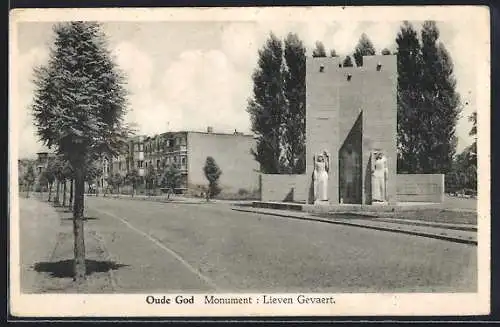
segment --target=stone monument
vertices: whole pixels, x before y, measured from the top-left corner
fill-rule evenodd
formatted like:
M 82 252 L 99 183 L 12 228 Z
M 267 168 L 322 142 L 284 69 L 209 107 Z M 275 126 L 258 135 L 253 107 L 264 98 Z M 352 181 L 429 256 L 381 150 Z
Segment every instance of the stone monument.
M 328 188 L 329 174 L 330 156 L 326 151 L 322 151 L 324 152 L 314 156 L 313 161 L 314 159 L 315 168 L 313 172 L 314 194 L 314 203 L 317 204 L 324 203 L 328 204 Z
M 314 175 L 318 169 L 317 156 L 325 151 L 331 156 L 327 174 L 328 182 L 322 185 L 326 188 L 327 202 L 332 205 L 343 203 L 355 204 L 394 203 L 396 198 L 396 173 L 397 159 L 396 150 L 397 128 L 397 61 L 394 55 L 385 56 L 363 56 L 363 67 L 342 67 L 342 58 L 307 58 L 306 63 L 306 159 L 306 177 L 308 181 L 304 189 L 316 189 Z M 382 183 L 372 175 L 372 165 L 375 159 L 372 155 L 373 150 L 382 149 L 385 162 L 385 182 Z M 310 195 L 308 203 L 318 203 L 319 197 Z M 320 191 L 317 196 L 323 195 Z M 319 202 L 325 202 L 324 198 Z
M 387 203 L 387 195 L 388 173 L 387 160 L 383 152 L 379 149 L 372 151 L 371 161 L 372 163 L 372 182 L 371 180 L 372 188 L 372 204 L 382 204 Z

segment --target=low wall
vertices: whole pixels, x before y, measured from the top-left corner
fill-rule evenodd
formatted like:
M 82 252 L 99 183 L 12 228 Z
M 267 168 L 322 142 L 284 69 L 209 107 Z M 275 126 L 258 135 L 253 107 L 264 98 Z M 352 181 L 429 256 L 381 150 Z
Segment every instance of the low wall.
M 306 175 L 264 174 L 261 174 L 261 201 L 291 202 L 307 202 L 308 194 L 307 190 L 308 180 Z
M 428 202 L 439 203 L 444 201 L 444 174 L 397 174 L 396 178 L 397 194 L 397 202 Z

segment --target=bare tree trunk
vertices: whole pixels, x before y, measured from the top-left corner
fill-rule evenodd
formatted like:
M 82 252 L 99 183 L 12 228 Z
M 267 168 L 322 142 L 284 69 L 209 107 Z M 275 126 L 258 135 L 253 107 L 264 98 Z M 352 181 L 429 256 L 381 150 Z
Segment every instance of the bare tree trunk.
M 60 186 L 60 182 L 58 179 L 56 182 L 56 192 L 54 200 L 54 204 L 57 205 L 59 205 L 59 198 Z
M 74 187 L 73 188 L 74 184 L 74 179 L 71 179 L 70 186 L 69 204 L 69 207 L 71 207 L 73 203 Z
M 66 205 L 66 199 L 67 187 L 66 178 L 63 182 L 63 193 L 62 206 L 65 207 Z
M 30 184 L 27 184 L 27 192 L 26 197 L 29 198 Z
M 48 202 L 52 201 L 51 200 L 52 193 L 52 189 L 53 183 L 50 183 L 49 185 L 49 189 Z
M 74 244 L 74 280 L 79 284 L 86 279 L 85 245 L 84 236 L 84 216 L 83 218 L 84 210 L 84 180 L 82 162 L 77 163 L 79 164 L 74 165 L 75 169 L 75 189 L 73 213 L 73 222 Z

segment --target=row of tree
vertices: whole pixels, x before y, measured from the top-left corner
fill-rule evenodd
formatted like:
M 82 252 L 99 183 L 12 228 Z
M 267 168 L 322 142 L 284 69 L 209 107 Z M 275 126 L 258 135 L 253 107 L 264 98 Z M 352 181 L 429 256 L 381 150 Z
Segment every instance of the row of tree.
M 107 178 L 108 186 L 112 189 L 120 192 L 120 188 L 124 185 L 128 185 L 132 187 L 132 196 L 134 195 L 136 188 L 140 185 L 144 185 L 150 196 L 155 191 L 159 188 L 166 189 L 168 198 L 181 184 L 182 177 L 181 172 L 175 165 L 167 165 L 166 167 L 157 169 L 153 165 L 147 168 L 145 176 L 140 176 L 139 172 L 135 169 L 133 169 L 123 176 L 119 173 L 113 174 Z M 206 193 L 207 200 L 216 196 L 222 191 L 219 185 L 219 179 L 222 173 L 214 158 L 209 156 L 206 160 L 203 170 L 208 182 L 208 185 Z
M 395 39 L 398 70 L 398 95 L 397 126 L 398 171 L 402 173 L 448 173 L 452 168 L 455 156 L 457 139 L 455 135 L 456 124 L 462 109 L 453 71 L 453 62 L 443 43 L 439 39 L 439 31 L 434 21 L 425 21 L 419 35 L 410 22 L 403 22 Z M 250 114 L 253 131 L 257 137 L 257 145 L 253 155 L 260 164 L 262 173 L 303 173 L 305 169 L 305 74 L 306 49 L 297 35 L 291 33 L 282 41 L 271 33 L 267 41 L 259 51 L 258 65 L 253 75 L 253 95 L 249 101 L 247 110 Z M 357 66 L 363 66 L 363 56 L 374 55 L 377 51 L 366 34 L 362 34 L 353 52 L 354 61 Z M 326 50 L 322 42 L 317 42 L 312 57 L 326 57 Z M 344 66 L 354 66 L 349 55 L 344 61 Z M 392 53 L 387 49 L 383 49 L 382 54 L 387 55 Z M 330 50 L 330 56 L 337 56 L 336 50 Z

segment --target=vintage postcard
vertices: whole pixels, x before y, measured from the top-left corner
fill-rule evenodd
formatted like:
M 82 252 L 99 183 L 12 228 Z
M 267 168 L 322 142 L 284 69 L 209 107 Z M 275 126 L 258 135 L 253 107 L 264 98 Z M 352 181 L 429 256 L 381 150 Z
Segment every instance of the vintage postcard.
M 389 7 L 302 7 L 98 9 L 19 9 L 10 12 L 9 174 L 10 178 L 10 314 L 27 317 L 208 317 L 484 315 L 490 313 L 490 25 L 488 8 L 471 6 Z

